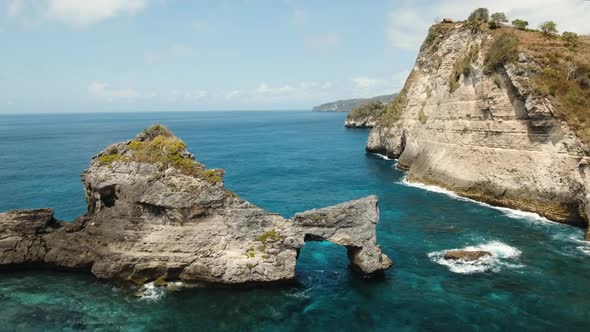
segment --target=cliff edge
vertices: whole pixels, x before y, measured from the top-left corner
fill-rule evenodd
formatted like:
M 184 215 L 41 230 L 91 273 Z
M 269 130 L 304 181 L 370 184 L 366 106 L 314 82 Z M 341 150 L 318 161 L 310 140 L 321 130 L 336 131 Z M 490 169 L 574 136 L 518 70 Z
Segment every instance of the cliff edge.
M 441 186 L 464 196 L 496 205 L 535 212 L 555 221 L 587 227 L 590 210 L 588 144 L 590 140 L 590 77 L 589 44 L 582 39 L 577 45 L 569 45 L 564 40 L 532 31 L 523 31 L 504 26 L 492 30 L 484 23 L 466 22 L 434 24 L 420 50 L 416 63 L 399 96 L 389 104 L 384 116 L 371 131 L 366 147 L 367 151 L 380 153 L 399 159 L 398 167 L 407 171 L 407 180 Z
M 81 174 L 89 212 L 70 223 L 54 220 L 52 209 L 22 210 L 0 213 L 0 267 L 11 268 L 22 266 L 61 268 L 91 272 L 98 277 L 143 283 L 156 280 L 227 284 L 266 283 L 294 280 L 297 255 L 306 241 L 329 241 L 346 247 L 352 266 L 366 274 L 377 273 L 392 266 L 392 262 L 381 250 L 376 241 L 376 226 L 379 216 L 377 197 L 373 196 L 327 208 L 298 213 L 290 220 L 256 207 L 224 188 L 222 170 L 209 169 L 195 160 L 183 142 L 162 126 L 156 124 L 131 140 L 109 146 L 92 159 L 90 167 Z

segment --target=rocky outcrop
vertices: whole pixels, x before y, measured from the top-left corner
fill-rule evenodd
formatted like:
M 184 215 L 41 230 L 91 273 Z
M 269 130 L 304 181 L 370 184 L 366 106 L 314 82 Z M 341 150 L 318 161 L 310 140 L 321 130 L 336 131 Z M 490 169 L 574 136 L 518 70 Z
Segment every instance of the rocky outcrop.
M 256 207 L 224 188 L 222 170 L 208 170 L 189 153 L 182 142 L 159 125 L 139 135 L 133 140 L 110 146 L 92 159 L 90 168 L 83 172 L 82 179 L 88 205 L 88 212 L 71 223 L 55 220 L 51 209 L 12 211 L 0 214 L 0 266 L 8 268 L 19 266 L 39 266 L 89 271 L 99 278 L 126 280 L 139 283 L 157 280 L 163 281 L 180 280 L 187 283 L 203 283 L 236 284 L 277 282 L 294 280 L 297 255 L 306 241 L 326 240 L 347 247 L 352 266 L 364 273 L 374 274 L 390 267 L 393 263 L 381 250 L 376 241 L 376 225 L 379 217 L 377 198 L 373 196 L 331 207 L 297 214 L 290 220 Z
M 531 88 L 532 74 L 544 70 L 525 49 L 519 57 L 494 66 L 491 73 L 485 70 L 495 36 L 503 31 L 492 31 L 463 22 L 434 26 L 420 51 L 415 65 L 400 95 L 389 107 L 386 115 L 371 132 L 366 147 L 367 151 L 380 153 L 399 159 L 398 167 L 408 171 L 407 180 L 444 187 L 464 196 L 496 205 L 536 212 L 552 220 L 585 227 L 589 213 L 588 178 L 590 172 L 587 146 L 579 139 L 570 126 L 557 112 L 557 106 L 551 98 L 538 95 Z
M 345 121 L 345 127 L 350 128 L 373 128 L 382 117 L 386 109 L 386 104 L 378 101 L 374 101 L 359 106 L 355 108 L 347 114 Z
M 492 256 L 492 252 L 477 250 L 478 251 L 461 250 L 451 250 L 446 252 L 443 256 L 444 259 L 449 260 L 455 260 L 474 261 L 478 260 L 484 257 Z
M 333 102 L 328 103 L 313 107 L 312 111 L 317 112 L 350 112 L 355 108 L 367 103 L 373 102 L 377 102 L 388 103 L 395 97 L 395 93 L 391 95 L 386 95 L 378 96 L 370 98 L 361 98 L 344 100 L 340 100 Z

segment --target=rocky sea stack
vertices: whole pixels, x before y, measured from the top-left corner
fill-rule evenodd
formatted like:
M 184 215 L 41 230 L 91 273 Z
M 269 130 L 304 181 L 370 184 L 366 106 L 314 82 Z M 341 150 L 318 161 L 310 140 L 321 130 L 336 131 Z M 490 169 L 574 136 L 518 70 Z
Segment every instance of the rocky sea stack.
M 549 219 L 587 228 L 590 211 L 590 162 L 588 145 L 590 140 L 590 44 L 585 36 L 574 43 L 565 38 L 537 31 L 527 31 L 501 25 L 492 27 L 478 20 L 462 22 L 445 21 L 432 27 L 420 51 L 415 65 L 398 97 L 389 104 L 383 117 L 371 131 L 366 148 L 370 152 L 377 152 L 399 160 L 398 167 L 408 171 L 408 180 L 440 186 L 467 197 L 497 205 L 539 213 Z
M 188 152 L 184 143 L 163 126 L 155 125 L 129 141 L 111 145 L 92 159 L 90 167 L 81 175 L 89 211 L 71 223 L 54 220 L 52 209 L 20 210 L 0 213 L 0 265 L 4 268 L 29 267 L 44 267 L 88 271 L 100 278 L 115 279 L 141 283 L 157 280 L 174 281 L 178 280 L 188 283 L 241 284 L 282 282 L 294 280 L 297 255 L 306 241 L 329 241 L 346 247 L 351 264 L 357 270 L 366 274 L 374 274 L 390 267 L 393 263 L 381 250 L 376 241 L 376 226 L 379 216 L 377 198 L 373 196 L 331 207 L 299 213 L 289 220 L 252 205 L 224 187 L 222 170 L 207 169 Z

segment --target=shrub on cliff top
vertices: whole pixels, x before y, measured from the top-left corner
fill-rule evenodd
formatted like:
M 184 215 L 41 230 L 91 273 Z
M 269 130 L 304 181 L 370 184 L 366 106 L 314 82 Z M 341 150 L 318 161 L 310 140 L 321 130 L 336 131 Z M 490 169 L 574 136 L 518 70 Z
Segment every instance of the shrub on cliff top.
M 468 21 L 480 21 L 487 22 L 489 19 L 489 10 L 486 8 L 476 8 L 469 16 Z
M 118 149 L 107 149 L 105 153 L 97 159 L 103 165 L 111 164 L 117 161 L 125 161 L 156 164 L 161 164 L 164 168 L 173 167 L 181 171 L 183 174 L 197 176 L 212 183 L 217 183 L 222 181 L 223 177 L 223 170 L 208 170 L 202 165 L 198 163 L 186 154 L 186 146 L 184 142 L 175 136 L 165 127 L 158 124 L 147 129 L 143 132 L 145 136 L 140 139 L 133 140 L 126 146 L 130 149 L 123 154 L 119 154 Z
M 519 40 L 516 36 L 510 33 L 501 33 L 495 37 L 486 56 L 485 62 L 484 73 L 489 75 L 495 71 L 497 67 L 511 61 L 515 61 L 517 57 L 518 53 Z
M 159 136 L 168 137 L 172 137 L 174 136 L 172 132 L 166 127 L 158 123 L 159 124 L 152 125 L 151 127 L 147 128 L 143 131 L 143 133 L 146 137 L 148 140 L 152 140 L 157 137 Z
M 500 27 L 502 23 L 504 23 L 508 22 L 508 20 L 505 14 L 500 12 L 498 12 L 493 14 L 492 13 L 491 18 L 489 24 L 490 29 L 495 29 Z
M 563 40 L 565 41 L 566 45 L 573 47 L 577 46 L 579 39 L 579 35 L 573 32 L 563 32 L 562 37 Z
M 556 23 L 552 21 L 545 21 L 547 22 L 543 22 L 539 27 L 543 33 L 544 35 L 549 36 L 556 34 L 558 32 L 556 27 L 557 27 Z
M 363 104 L 355 108 L 347 114 L 347 119 L 351 119 L 364 118 L 371 117 L 378 118 L 382 116 L 386 109 L 386 104 L 378 101 L 373 101 L 368 103 Z
M 511 22 L 513 26 L 520 30 L 526 30 L 526 29 L 529 24 L 529 22 L 524 20 L 518 19 L 516 19 Z

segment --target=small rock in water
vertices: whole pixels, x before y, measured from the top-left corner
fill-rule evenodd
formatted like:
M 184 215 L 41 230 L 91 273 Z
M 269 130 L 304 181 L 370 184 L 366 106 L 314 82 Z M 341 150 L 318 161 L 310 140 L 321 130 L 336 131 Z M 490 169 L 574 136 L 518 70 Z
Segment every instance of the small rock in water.
M 166 287 L 168 284 L 165 279 L 166 278 L 161 277 L 153 281 L 154 285 L 154 286 L 159 287 Z
M 493 254 L 490 252 L 481 250 L 477 251 L 457 250 L 452 250 L 446 252 L 443 257 L 447 260 L 457 260 L 474 261 L 486 256 L 490 256 Z

